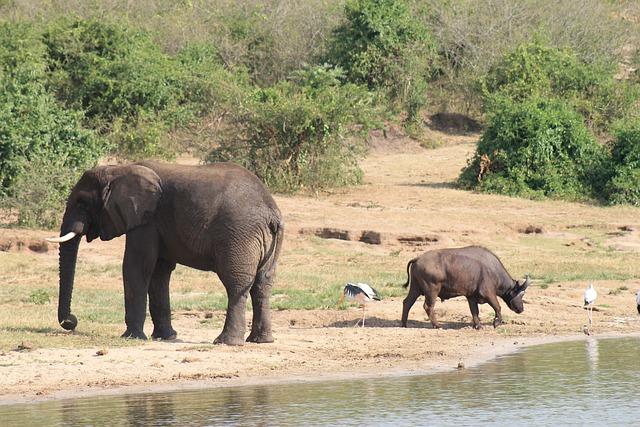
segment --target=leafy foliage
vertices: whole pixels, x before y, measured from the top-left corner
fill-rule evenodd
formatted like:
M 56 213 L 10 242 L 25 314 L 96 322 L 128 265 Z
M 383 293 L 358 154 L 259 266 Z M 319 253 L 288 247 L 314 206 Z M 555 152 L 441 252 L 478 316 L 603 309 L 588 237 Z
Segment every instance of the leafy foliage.
M 613 79 L 613 67 L 608 66 L 589 64 L 580 60 L 574 52 L 568 49 L 553 48 L 539 39 L 519 45 L 491 68 L 482 83 L 482 90 L 485 97 L 485 108 L 491 108 L 491 98 L 496 95 L 509 97 L 515 100 L 523 100 L 532 96 L 555 97 L 564 100 L 584 116 L 588 126 L 604 131 L 614 121 L 626 116 L 634 105 L 640 98 L 640 90 L 637 86 L 618 82 Z
M 46 58 L 44 46 L 40 43 L 37 32 L 29 25 L 15 24 L 0 24 L 0 194 L 6 198 L 15 195 L 16 191 L 13 187 L 16 181 L 26 170 L 29 164 L 40 159 L 55 160 L 59 168 L 56 172 L 59 177 L 65 174 L 74 175 L 94 164 L 103 152 L 103 143 L 93 133 L 82 126 L 82 117 L 80 113 L 61 108 L 46 88 Z M 54 187 L 55 192 L 63 189 Z
M 336 185 L 346 185 L 358 183 L 363 175 L 355 160 L 362 147 L 346 137 L 355 130 L 355 126 L 368 126 L 373 116 L 370 94 L 364 88 L 351 84 L 341 85 L 341 70 L 322 67 L 314 67 L 299 71 L 293 75 L 291 80 L 279 83 L 271 87 L 253 91 L 232 114 L 232 125 L 228 132 L 221 136 L 220 146 L 211 152 L 208 161 L 233 161 L 241 164 L 253 171 L 273 189 L 284 191 L 291 191 L 301 188 L 319 189 Z
M 636 121 L 622 125 L 615 131 L 616 137 L 612 149 L 612 176 L 606 188 L 606 196 L 610 203 L 615 204 L 630 204 L 636 206 L 640 206 L 640 119 Z
M 345 5 L 346 22 L 335 29 L 332 37 L 329 42 L 327 61 L 344 69 L 348 80 L 354 83 L 367 85 L 371 89 L 382 89 L 387 92 L 392 100 L 398 100 L 407 112 L 409 121 L 416 120 L 420 109 L 426 102 L 425 95 L 426 83 L 432 76 L 433 64 L 437 57 L 434 40 L 420 20 L 415 17 L 406 3 L 402 0 L 349 0 Z
M 488 126 L 481 138 L 474 156 L 460 177 L 460 183 L 467 188 L 478 188 L 485 191 L 532 197 L 549 197 L 582 199 L 592 195 L 594 182 L 600 180 L 605 157 L 604 151 L 586 128 L 581 117 L 561 101 L 540 97 L 532 97 L 520 102 L 506 97 L 495 99 L 488 121 Z
M 188 45 L 175 58 L 165 54 L 146 32 L 135 31 L 124 25 L 96 20 L 64 19 L 52 24 L 44 36 L 50 60 L 50 85 L 67 108 L 84 111 L 90 125 L 109 137 L 120 154 L 130 157 L 170 156 L 173 152 L 167 142 L 167 133 L 174 128 L 192 123 L 221 97 L 215 82 L 228 77 L 218 60 L 217 52 L 209 45 Z

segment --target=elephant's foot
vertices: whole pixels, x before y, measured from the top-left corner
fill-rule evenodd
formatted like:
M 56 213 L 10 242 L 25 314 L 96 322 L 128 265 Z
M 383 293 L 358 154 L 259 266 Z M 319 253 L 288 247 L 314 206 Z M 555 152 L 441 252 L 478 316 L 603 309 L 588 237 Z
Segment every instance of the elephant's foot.
M 256 333 L 252 331 L 249 335 L 246 340 L 247 342 L 262 343 L 273 343 L 274 339 L 271 333 L 270 332 Z
M 227 345 L 240 346 L 244 345 L 244 339 L 242 335 L 238 336 L 228 334 L 223 332 L 212 342 L 215 344 L 223 344 Z
M 123 338 L 138 339 L 147 340 L 147 336 L 143 332 L 139 330 L 135 330 L 127 328 L 127 330 L 120 336 Z
M 166 340 L 164 341 L 175 340 L 177 337 L 177 332 L 171 327 L 158 328 L 154 328 L 151 338 L 155 340 Z

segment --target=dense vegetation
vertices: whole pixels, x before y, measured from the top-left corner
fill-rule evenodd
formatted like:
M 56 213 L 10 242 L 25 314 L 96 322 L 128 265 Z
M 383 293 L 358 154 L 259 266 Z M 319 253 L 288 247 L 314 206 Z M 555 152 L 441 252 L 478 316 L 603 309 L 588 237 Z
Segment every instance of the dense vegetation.
M 447 2 L 407 0 L 311 0 L 307 1 L 145 0 L 124 3 L 116 0 L 22 2 L 0 0 L 0 207 L 18 215 L 9 217 L 23 224 L 55 225 L 67 191 L 79 173 L 105 155 L 127 160 L 148 157 L 169 158 L 186 150 L 206 161 L 231 160 L 249 167 L 278 192 L 356 184 L 362 176 L 356 161 L 363 151 L 362 134 L 387 120 L 402 123 L 412 136 L 421 138 L 424 111 L 449 111 L 470 115 L 486 124 L 477 152 L 459 179 L 464 187 L 522 196 L 601 200 L 608 203 L 639 204 L 639 75 L 640 55 L 636 51 L 640 6 L 634 1 L 579 0 L 545 7 L 549 0 L 452 0 Z
M 631 147 L 638 144 L 638 134 L 633 132 L 633 126 L 626 126 L 617 133 L 617 138 L 610 151 L 608 145 L 596 142 L 596 136 L 606 137 L 620 123 L 632 123 L 640 117 L 640 88 L 638 84 L 614 80 L 612 66 L 582 62 L 572 51 L 551 47 L 537 40 L 518 46 L 490 69 L 480 84 L 488 123 L 474 156 L 459 178 L 462 186 L 498 193 L 531 197 L 551 197 L 569 199 L 581 199 L 594 198 L 613 203 L 638 203 L 637 192 L 633 191 L 638 164 L 634 162 Z

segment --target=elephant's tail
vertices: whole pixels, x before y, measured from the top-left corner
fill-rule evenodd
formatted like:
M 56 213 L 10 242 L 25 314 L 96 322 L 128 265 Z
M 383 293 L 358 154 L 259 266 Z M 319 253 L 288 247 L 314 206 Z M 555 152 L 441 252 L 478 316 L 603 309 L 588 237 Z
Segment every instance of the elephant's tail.
M 415 259 L 410 260 L 407 265 L 407 280 L 405 284 L 403 284 L 403 287 L 406 288 L 409 286 L 411 280 L 411 276 L 410 271 L 411 267 L 417 260 L 417 258 L 413 258 Z
M 255 282 L 258 283 L 270 281 L 271 277 L 274 273 L 277 260 L 281 251 L 284 232 L 284 224 L 279 215 L 275 215 L 269 222 L 268 227 L 272 236 L 270 247 L 258 266 Z

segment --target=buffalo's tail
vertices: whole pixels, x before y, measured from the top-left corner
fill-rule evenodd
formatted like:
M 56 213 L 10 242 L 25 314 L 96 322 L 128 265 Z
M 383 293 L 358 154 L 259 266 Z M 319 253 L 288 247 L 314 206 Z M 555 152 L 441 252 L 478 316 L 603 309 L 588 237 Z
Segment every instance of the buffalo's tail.
M 411 280 L 411 276 L 410 271 L 412 263 L 413 265 L 417 260 L 417 258 L 413 258 L 415 259 L 410 260 L 407 265 L 407 280 L 405 284 L 403 284 L 403 287 L 406 288 L 409 286 Z

